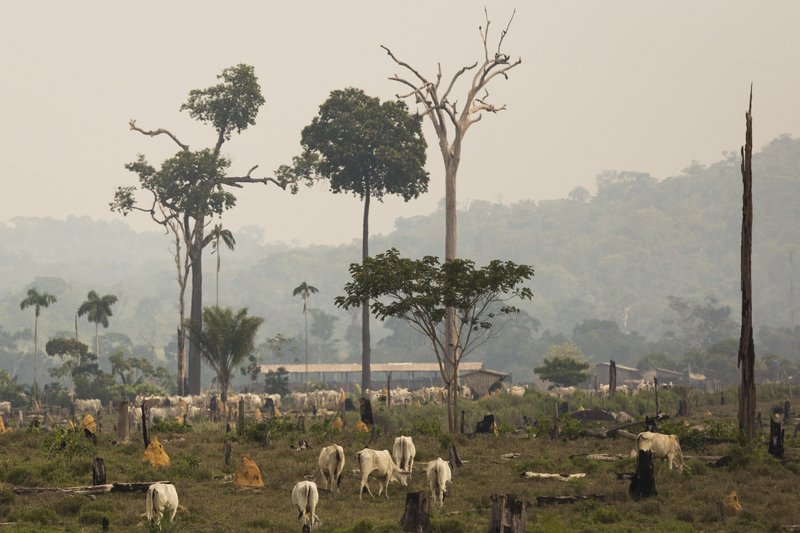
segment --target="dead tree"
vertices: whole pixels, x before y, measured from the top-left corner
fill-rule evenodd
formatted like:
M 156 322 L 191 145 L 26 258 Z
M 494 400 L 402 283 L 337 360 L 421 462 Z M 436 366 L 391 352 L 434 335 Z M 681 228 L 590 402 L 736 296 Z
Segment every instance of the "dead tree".
M 784 431 L 782 428 L 780 413 L 775 413 L 770 420 L 770 437 L 768 449 L 769 454 L 777 458 L 782 458 L 784 455 Z
M 400 524 L 403 532 L 418 533 L 428 533 L 431 531 L 430 518 L 430 501 L 427 491 L 422 491 L 418 492 L 408 492 L 406 496 L 406 501 L 404 513 L 400 521 Z
M 150 437 L 147 425 L 147 408 L 146 403 L 147 402 L 143 401 L 141 407 L 142 415 L 141 419 L 142 421 L 142 425 L 143 439 L 145 450 L 150 444 Z
M 738 426 L 749 441 L 756 437 L 757 432 L 755 420 L 756 400 L 755 375 L 754 369 L 755 359 L 752 319 L 752 299 L 751 264 L 753 209 L 752 198 L 752 170 L 751 166 L 752 152 L 752 83 L 751 85 L 749 105 L 746 115 L 746 131 L 745 144 L 741 149 L 742 160 L 741 167 L 743 182 L 743 213 L 741 239 L 741 276 L 742 310 L 741 332 L 738 356 L 738 365 L 741 370 L 741 382 L 739 391 Z
M 470 126 L 481 120 L 484 112 L 497 113 L 506 109 L 506 105 L 497 105 L 489 102 L 488 84 L 498 76 L 508 79 L 508 72 L 521 63 L 521 58 L 514 61 L 502 49 L 503 41 L 509 30 L 514 14 L 510 18 L 506 27 L 501 31 L 496 50 L 490 50 L 489 39 L 490 20 L 485 10 L 485 26 L 478 27 L 485 52 L 482 60 L 461 68 L 443 85 L 441 65 L 434 79 L 430 79 L 405 62 L 397 58 L 388 47 L 380 45 L 395 63 L 411 75 L 407 78 L 395 74 L 388 78 L 406 87 L 408 92 L 397 96 L 403 99 L 412 99 L 419 105 L 420 116 L 429 118 L 437 135 L 445 169 L 445 260 L 457 259 L 456 183 L 461 154 L 463 139 Z M 441 362 L 443 378 L 448 387 L 448 424 L 450 433 L 457 432 L 458 365 L 462 356 L 456 325 L 456 316 L 454 308 L 449 308 L 444 321 L 445 330 L 444 334 L 446 351 Z M 460 77 L 470 71 L 474 73 L 465 98 L 459 101 L 451 94 Z
M 487 533 L 525 533 L 527 524 L 527 513 L 525 501 L 513 495 L 508 495 L 496 494 L 490 497 L 493 503 Z
M 360 418 L 362 422 L 371 428 L 374 424 L 374 420 L 372 411 L 371 402 L 368 398 L 359 398 L 360 410 Z
M 609 371 L 609 397 L 614 399 L 617 385 L 617 377 L 616 364 L 614 360 L 610 360 Z

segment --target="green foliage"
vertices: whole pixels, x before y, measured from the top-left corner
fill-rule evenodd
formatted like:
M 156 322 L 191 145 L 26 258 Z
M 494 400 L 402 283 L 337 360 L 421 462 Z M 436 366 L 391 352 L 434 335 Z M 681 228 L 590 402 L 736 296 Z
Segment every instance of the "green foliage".
M 288 417 L 277 417 L 250 424 L 246 424 L 243 437 L 248 440 L 259 443 L 264 443 L 269 433 L 273 439 L 282 437 L 298 430 L 299 428 L 296 421 Z
M 534 368 L 534 372 L 543 380 L 552 382 L 556 385 L 565 387 L 574 386 L 588 379 L 589 364 L 585 360 L 581 351 L 577 346 L 570 344 L 551 346 L 545 359 L 542 366 Z
M 155 434 L 160 433 L 187 433 L 193 431 L 193 426 L 189 423 L 184 424 L 183 422 L 170 417 L 163 419 L 160 418 L 153 421 L 150 427 L 150 431 Z
M 276 394 L 285 395 L 290 394 L 288 372 L 285 367 L 280 366 L 276 371 L 269 370 L 265 376 L 265 392 L 268 394 Z
M 433 416 L 424 418 L 420 417 L 415 418 L 412 424 L 414 434 L 418 435 L 437 436 L 441 434 L 440 422 L 438 417 Z
M 96 447 L 84 436 L 82 431 L 59 428 L 54 428 L 45 438 L 43 444 L 45 450 L 48 456 L 58 459 L 61 458 L 68 460 L 91 457 L 96 454 Z

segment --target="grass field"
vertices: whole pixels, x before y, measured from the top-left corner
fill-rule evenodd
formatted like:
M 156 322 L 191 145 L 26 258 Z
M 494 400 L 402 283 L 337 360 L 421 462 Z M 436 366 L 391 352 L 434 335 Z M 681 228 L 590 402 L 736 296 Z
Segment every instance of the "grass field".
M 347 458 L 340 495 L 321 492 L 317 512 L 323 523 L 318 532 L 398 532 L 407 490 L 426 489 L 423 463 L 440 456 L 447 459 L 447 446 L 453 442 L 465 464 L 455 475 L 443 509 L 431 509 L 435 532 L 486 532 L 493 494 L 514 494 L 528 501 L 528 532 L 543 531 L 780 531 L 783 525 L 800 524 L 800 441 L 788 438 L 793 426 L 787 428 L 786 457 L 782 462 L 766 454 L 766 438 L 750 452 L 734 443 L 736 420 L 735 390 L 729 390 L 726 405 L 720 405 L 721 393 L 691 395 L 692 417 L 685 422 L 706 428 L 692 430 L 681 420 L 672 418 L 664 424 L 681 435 L 684 455 L 732 455 L 732 465 L 716 468 L 706 460 L 688 458 L 684 472 L 656 468 L 658 496 L 635 503 L 628 495 L 629 481 L 617 479 L 616 473 L 635 470 L 632 457 L 612 462 L 593 461 L 581 456 L 591 453 L 629 453 L 633 441 L 626 439 L 601 439 L 576 436 L 582 427 L 568 418 L 562 420 L 564 438 L 553 439 L 546 433 L 556 401 L 534 393 L 521 398 L 504 396 L 463 403 L 470 429 L 484 413 L 495 412 L 499 422 L 499 435 L 467 435 L 454 438 L 444 433 L 446 416 L 443 407 L 421 406 L 374 407 L 378 432 L 373 436 L 353 432 L 357 414 L 348 412 L 345 431 L 333 434 L 321 420 L 307 419 L 304 433 L 292 428 L 290 423 L 275 425 L 269 447 L 244 435 L 226 434 L 223 425 L 199 421 L 188 431 L 172 426 L 152 428 L 171 458 L 171 466 L 157 471 L 141 462 L 143 447 L 140 433 L 135 433 L 128 444 L 112 445 L 114 415 L 106 415 L 96 448 L 79 434 L 62 437 L 50 431 L 23 428 L 0 434 L 0 532 L 100 531 L 103 516 L 110 520 L 110 531 L 146 531 L 143 494 L 105 494 L 92 497 L 56 493 L 15 495 L 10 486 L 66 487 L 91 484 L 91 462 L 96 455 L 104 458 L 108 482 L 171 480 L 176 486 L 182 504 L 172 528 L 173 532 L 300 531 L 301 525 L 290 502 L 293 483 L 315 472 L 319 448 L 332 442 L 344 445 Z M 372 438 L 371 448 L 391 449 L 393 438 L 401 433 L 413 435 L 417 451 L 414 475 L 408 489 L 392 483 L 388 498 L 358 500 L 354 455 Z M 625 410 L 632 414 L 654 411 L 653 397 L 620 398 L 613 402 L 580 395 L 570 399 L 571 408 L 598 406 Z M 260 467 L 266 485 L 263 490 L 237 489 L 229 480 L 241 454 L 249 454 Z M 607 498 L 557 506 L 536 506 L 537 495 L 591 495 L 603 493 Z M 530 480 L 520 476 L 525 471 L 567 474 L 585 472 L 588 477 L 574 481 Z M 774 405 L 783 404 L 783 392 L 760 388 L 762 413 L 768 414 Z M 736 513 L 719 504 L 734 489 L 744 509 Z M 223 441 L 232 438 L 233 458 L 231 467 L 224 466 Z M 675 397 L 663 393 L 662 411 L 675 413 Z M 248 434 L 260 440 L 267 426 L 251 427 Z M 295 450 L 289 446 L 303 438 L 313 449 Z M 539 425 L 525 428 L 522 415 L 542 421 Z M 506 453 L 520 454 L 516 459 L 502 459 Z

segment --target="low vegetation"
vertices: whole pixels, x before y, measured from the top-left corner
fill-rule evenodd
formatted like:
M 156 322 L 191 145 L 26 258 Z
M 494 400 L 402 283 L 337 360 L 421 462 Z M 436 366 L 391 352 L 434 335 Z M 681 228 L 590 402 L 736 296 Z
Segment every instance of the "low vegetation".
M 172 460 L 170 466 L 158 472 L 140 461 L 143 450 L 140 433 L 133 432 L 129 444 L 113 444 L 115 416 L 100 415 L 101 432 L 96 446 L 79 433 L 27 427 L 0 434 L 0 518 L 4 531 L 99 531 L 103 518 L 108 518 L 112 531 L 148 531 L 143 515 L 145 494 L 103 494 L 93 498 L 54 492 L 24 495 L 14 494 L 12 487 L 67 487 L 91 484 L 93 457 L 103 457 L 109 482 L 170 480 L 177 486 L 181 504 L 171 531 L 300 531 L 301 525 L 291 504 L 291 490 L 295 482 L 315 474 L 319 449 L 333 441 L 344 446 L 347 459 L 339 495 L 321 491 L 317 512 L 324 524 L 314 531 L 346 533 L 400 531 L 406 488 L 391 484 L 388 498 L 358 500 L 354 455 L 365 446 L 390 450 L 395 435 L 412 434 L 418 451 L 410 491 L 427 489 L 423 464 L 438 457 L 448 458 L 447 446 L 454 444 L 465 465 L 456 471 L 443 508 L 432 508 L 433 532 L 486 532 L 494 493 L 514 494 L 528 501 L 528 531 L 769 531 L 800 522 L 800 508 L 795 504 L 800 464 L 800 439 L 790 437 L 794 426 L 787 426 L 786 457 L 779 461 L 766 453 L 766 436 L 751 449 L 737 444 L 735 391 L 727 390 L 728 402 L 721 406 L 721 394 L 693 392 L 690 396 L 691 417 L 661 420 L 662 428 L 680 435 L 688 468 L 681 472 L 656 465 L 657 496 L 637 502 L 628 497 L 629 482 L 616 474 L 634 471 L 634 459 L 629 457 L 632 441 L 623 437 L 602 439 L 580 435 L 585 426 L 569 416 L 561 416 L 561 438 L 553 439 L 550 433 L 557 400 L 532 391 L 520 398 L 506 395 L 462 403 L 468 433 L 486 413 L 497 415 L 498 433 L 451 436 L 445 432 L 447 417 L 443 406 L 374 406 L 376 428 L 372 434 L 356 432 L 357 413 L 347 413 L 340 433 L 324 418 L 305 417 L 305 432 L 294 418 L 249 423 L 242 435 L 227 431 L 224 424 L 197 420 L 188 429 L 165 423 L 152 428 Z M 626 409 L 639 418 L 638 406 L 653 413 L 653 396 L 599 398 L 580 394 L 568 399 L 569 409 L 587 408 Z M 266 487 L 262 490 L 239 490 L 230 481 L 242 454 L 250 455 L 260 467 Z M 537 506 L 538 496 L 590 496 L 604 494 L 604 500 L 587 499 L 571 505 Z M 521 475 L 529 471 L 560 474 L 587 473 L 586 478 L 564 481 L 526 479 Z M 765 386 L 759 409 L 768 414 L 776 403 Z M 666 390 L 660 399 L 662 411 L 674 413 L 672 393 Z M 737 512 L 722 503 L 735 490 L 743 509 Z M 625 455 L 617 461 L 595 461 L 586 456 L 597 453 Z M 223 442 L 230 439 L 233 451 L 230 467 L 224 464 Z M 716 456 L 727 456 L 724 466 L 714 466 Z M 311 449 L 298 449 L 300 439 L 310 443 Z M 524 421 L 538 420 L 528 427 Z

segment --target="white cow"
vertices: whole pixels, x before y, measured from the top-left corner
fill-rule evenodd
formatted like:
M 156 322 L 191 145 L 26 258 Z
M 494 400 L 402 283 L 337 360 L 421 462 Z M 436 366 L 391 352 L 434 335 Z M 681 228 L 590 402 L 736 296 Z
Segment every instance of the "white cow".
M 430 462 L 427 467 L 426 473 L 429 483 L 431 493 L 435 504 L 442 506 L 446 493 L 446 484 L 452 480 L 451 470 L 449 464 L 440 458 Z
M 177 510 L 179 502 L 177 492 L 173 484 L 166 483 L 153 483 L 148 489 L 146 499 L 146 512 L 148 521 L 154 522 L 158 527 L 165 513 L 165 509 L 168 505 L 171 513 L 170 521 L 174 520 Z
M 95 415 L 100 412 L 102 408 L 102 404 L 101 400 L 97 399 L 77 399 L 73 402 L 74 404 L 75 412 L 81 414 L 85 413 L 89 413 Z
M 12 410 L 12 406 L 10 401 L 4 401 L 0 402 L 0 414 L 6 414 L 10 415 Z
M 416 450 L 412 438 L 409 436 L 399 436 L 394 441 L 392 455 L 397 466 L 402 470 L 406 470 L 411 474 L 413 471 L 413 466 Z
M 392 481 L 397 481 L 403 486 L 407 486 L 410 473 L 408 471 L 402 470 L 395 464 L 388 450 L 375 450 L 366 448 L 356 454 L 356 459 L 359 465 L 362 477 L 359 492 L 359 496 L 360 502 L 365 487 L 372 498 L 375 498 L 369 488 L 368 481 L 369 476 L 372 475 L 378 480 L 379 485 L 378 496 L 383 492 L 388 500 L 388 484 Z
M 342 446 L 334 444 L 322 448 L 319 455 L 318 464 L 327 490 L 338 492 L 345 461 L 345 454 Z
M 312 530 L 315 524 L 321 525 L 322 521 L 315 513 L 316 506 L 319 500 L 317 485 L 311 481 L 298 481 L 295 485 L 292 491 L 292 501 L 299 513 L 298 518 L 302 518 L 303 525 L 307 527 Z
M 636 438 L 636 448 L 631 452 L 632 456 L 638 456 L 638 451 L 651 451 L 654 461 L 656 458 L 667 459 L 669 468 L 672 471 L 673 461 L 680 471 L 683 467 L 683 457 L 678 438 L 676 435 L 669 435 L 650 432 L 648 431 L 639 433 Z

